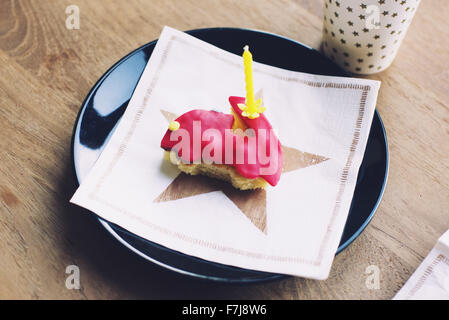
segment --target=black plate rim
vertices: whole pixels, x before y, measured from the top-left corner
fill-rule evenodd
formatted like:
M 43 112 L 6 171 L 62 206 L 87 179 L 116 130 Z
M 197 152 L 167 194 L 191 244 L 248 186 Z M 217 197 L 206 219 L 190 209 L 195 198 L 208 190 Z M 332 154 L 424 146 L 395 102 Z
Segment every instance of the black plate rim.
M 260 283 L 273 281 L 291 277 L 287 275 L 271 273 L 266 273 L 268 277 L 262 278 L 228 279 L 228 278 L 208 276 L 180 269 L 169 265 L 147 255 L 135 248 L 123 239 L 113 228 L 111 223 L 97 216 L 97 219 L 102 227 L 116 240 L 133 252 L 146 260 L 166 269 L 188 276 L 204 280 L 210 280 L 218 282 L 233 283 Z M 79 175 L 75 161 L 74 150 L 74 144 L 80 118 L 83 116 L 87 102 L 91 99 L 93 95 L 107 77 L 119 66 L 126 60 L 143 49 L 157 43 L 158 38 L 135 49 L 123 57 L 111 66 L 99 79 L 90 90 L 83 101 L 80 109 L 77 115 L 72 133 L 71 146 L 71 151 L 72 167 L 78 186 L 80 182 Z M 386 159 L 384 180 L 377 200 L 371 212 L 365 221 L 349 239 L 338 247 L 336 254 L 338 254 L 348 247 L 363 231 L 371 221 L 381 202 L 387 184 L 389 169 L 389 147 L 384 124 L 376 107 L 375 112 L 379 121 L 384 139 L 385 145 L 385 155 Z M 289 41 L 313 51 L 321 54 L 320 52 L 298 41 L 272 33 L 260 30 L 229 27 L 216 27 L 212 28 L 205 28 L 195 29 L 184 31 L 192 35 L 196 32 L 202 32 L 222 30 L 226 30 L 231 31 L 235 30 L 240 31 L 247 31 L 260 33 Z

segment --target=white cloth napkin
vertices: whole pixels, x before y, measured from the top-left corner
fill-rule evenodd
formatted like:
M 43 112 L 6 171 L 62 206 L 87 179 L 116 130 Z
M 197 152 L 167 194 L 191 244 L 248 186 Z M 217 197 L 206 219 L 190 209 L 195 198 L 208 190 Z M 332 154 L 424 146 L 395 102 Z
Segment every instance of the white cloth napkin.
M 243 59 L 179 31 L 166 27 L 160 37 L 126 111 L 102 154 L 73 197 L 71 201 L 142 237 L 186 254 L 225 264 L 252 269 L 320 279 L 327 278 L 344 228 L 370 129 L 380 82 L 350 78 L 320 76 L 289 71 L 258 63 L 253 63 L 255 90 L 263 90 L 265 115 L 275 129 L 284 148 L 285 170 L 278 185 L 259 192 L 242 192 L 226 187 L 214 189 L 206 179 L 194 179 L 181 173 L 178 169 L 164 159 L 160 143 L 169 123 L 167 119 L 193 109 L 215 110 L 230 113 L 228 97 L 234 95 L 245 96 Z M 263 54 L 253 50 L 254 59 Z M 283 59 L 283 53 L 279 52 L 279 59 Z
M 449 229 L 439 239 L 435 246 L 417 269 L 393 299 L 396 300 L 449 300 Z

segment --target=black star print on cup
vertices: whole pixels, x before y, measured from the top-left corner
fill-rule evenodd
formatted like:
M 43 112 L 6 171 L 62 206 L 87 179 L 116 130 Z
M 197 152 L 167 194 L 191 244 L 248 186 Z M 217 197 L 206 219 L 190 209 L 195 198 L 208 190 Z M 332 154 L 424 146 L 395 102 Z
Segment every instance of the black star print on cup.
M 325 0 L 324 11 L 323 42 L 322 51 L 336 63 L 350 72 L 362 74 L 370 74 L 384 70 L 391 64 L 421 0 L 353 0 L 349 2 L 330 0 Z

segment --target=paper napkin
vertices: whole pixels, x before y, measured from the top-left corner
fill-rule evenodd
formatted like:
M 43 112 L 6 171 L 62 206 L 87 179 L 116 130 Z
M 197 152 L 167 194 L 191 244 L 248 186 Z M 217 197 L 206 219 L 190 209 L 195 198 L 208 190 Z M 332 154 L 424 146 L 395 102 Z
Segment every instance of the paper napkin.
M 440 237 L 436 245 L 399 292 L 395 295 L 394 300 L 449 300 L 449 230 Z
M 212 179 L 184 174 L 164 158 L 160 143 L 171 119 L 193 109 L 213 110 L 230 113 L 229 96 L 245 96 L 244 70 L 242 57 L 222 50 L 179 31 L 166 27 L 160 37 L 125 113 L 102 154 L 70 201 L 142 237 L 183 253 L 224 264 L 257 270 L 321 279 L 327 278 L 344 228 L 370 129 L 380 82 L 360 79 L 320 76 L 289 71 L 258 63 L 253 63 L 255 90 L 262 90 L 266 116 L 277 133 L 284 150 L 284 171 L 278 186 L 256 191 L 239 191 L 226 184 L 211 183 Z M 253 55 L 256 62 L 259 53 L 254 50 Z M 281 51 L 278 59 L 283 59 Z

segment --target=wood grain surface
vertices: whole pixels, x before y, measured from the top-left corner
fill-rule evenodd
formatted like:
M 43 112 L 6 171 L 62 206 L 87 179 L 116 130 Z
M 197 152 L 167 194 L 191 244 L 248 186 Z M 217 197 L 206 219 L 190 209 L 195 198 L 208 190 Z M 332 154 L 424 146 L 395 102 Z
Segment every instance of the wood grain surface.
M 447 25 L 449 9 L 445 0 L 423 1 L 416 15 L 394 64 L 387 70 L 370 78 L 383 81 L 377 106 L 386 126 L 390 149 L 390 175 L 384 198 L 372 222 L 358 239 L 335 259 L 329 279 L 320 281 L 292 278 L 278 282 L 247 286 L 226 285 L 193 280 L 162 269 L 134 255 L 115 241 L 83 210 L 67 203 L 75 188 L 70 161 L 70 140 L 77 113 L 84 98 L 97 79 L 115 62 L 132 50 L 158 37 L 164 24 L 182 30 L 205 27 L 224 26 L 250 28 L 268 31 L 300 41 L 314 48 L 319 48 L 322 34 L 322 1 L 312 0 L 179 0 L 123 1 L 78 0 L 24 1 L 0 0 L 0 298 L 53 299 L 202 298 L 297 299 L 390 299 L 401 287 L 431 249 L 440 235 L 449 228 L 449 29 Z M 65 285 L 67 265 L 78 265 L 81 273 L 81 290 L 68 290 Z M 66 6 L 76 4 L 80 9 L 80 30 L 66 29 Z M 367 289 L 365 270 L 371 264 L 380 268 L 380 289 Z

